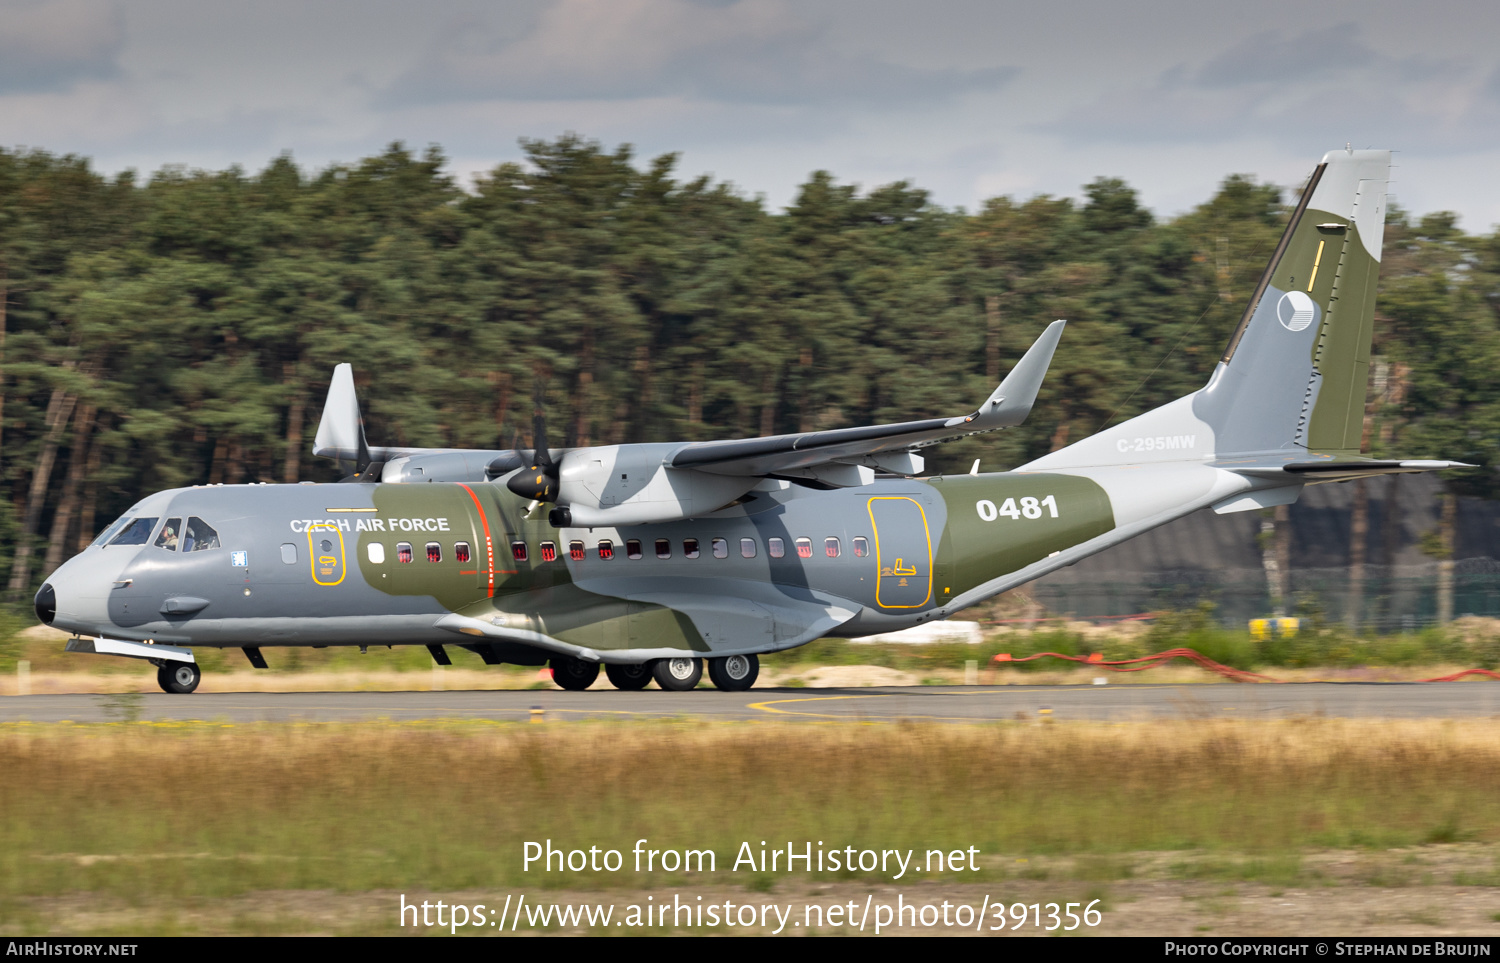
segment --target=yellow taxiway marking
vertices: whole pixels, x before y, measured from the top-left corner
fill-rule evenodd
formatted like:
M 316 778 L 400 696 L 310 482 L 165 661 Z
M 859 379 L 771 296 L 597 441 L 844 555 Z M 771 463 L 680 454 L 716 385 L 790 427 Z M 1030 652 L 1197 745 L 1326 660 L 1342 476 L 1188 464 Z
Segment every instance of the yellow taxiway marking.
M 807 702 L 858 699 L 887 698 L 892 695 L 888 693 L 873 693 L 869 695 L 849 695 L 814 697 L 774 700 L 748 704 L 746 708 L 759 710 L 770 713 L 806 716 L 824 716 L 832 718 L 843 718 L 826 713 L 799 712 L 788 710 L 772 708 L 776 705 Z
M 853 717 L 847 714 L 804 712 L 773 708 L 778 705 L 808 702 L 890 698 L 895 697 L 899 693 L 873 693 L 868 695 L 844 695 L 775 700 L 748 704 L 745 708 L 763 711 L 768 713 L 862 722 L 918 720 L 926 721 L 965 722 L 985 721 L 969 717 L 951 717 L 918 713 L 910 714 L 872 716 L 864 715 Z

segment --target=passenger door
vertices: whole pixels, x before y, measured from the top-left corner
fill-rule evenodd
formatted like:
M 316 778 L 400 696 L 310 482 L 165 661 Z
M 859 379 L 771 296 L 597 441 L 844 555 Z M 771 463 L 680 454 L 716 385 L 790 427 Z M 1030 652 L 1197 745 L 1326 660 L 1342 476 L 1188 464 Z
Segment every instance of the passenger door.
M 930 534 L 925 511 L 915 498 L 904 496 L 879 496 L 868 499 L 868 510 L 872 525 L 878 574 L 876 600 L 878 608 L 891 610 L 921 608 L 931 600 L 933 567 Z

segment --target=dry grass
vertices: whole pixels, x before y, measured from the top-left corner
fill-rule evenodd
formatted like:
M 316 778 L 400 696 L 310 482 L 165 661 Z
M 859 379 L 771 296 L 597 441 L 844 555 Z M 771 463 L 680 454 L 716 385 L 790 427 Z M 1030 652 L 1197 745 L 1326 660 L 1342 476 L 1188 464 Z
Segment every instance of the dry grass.
M 1265 857 L 1317 847 L 1376 847 L 1500 841 L 1500 723 L 1489 721 L 1315 722 L 936 726 L 807 726 L 650 723 L 293 725 L 132 724 L 0 727 L 0 899 L 76 891 L 213 897 L 266 889 L 336 889 L 658 885 L 681 880 L 617 874 L 522 873 L 521 842 L 551 838 L 559 846 L 629 849 L 639 837 L 664 847 L 714 849 L 724 871 L 743 840 L 823 840 L 838 846 L 916 849 L 977 847 L 984 853 L 1096 856 L 1146 851 L 1204 851 Z M 998 858 L 985 872 L 1005 874 Z
M 511 690 L 555 687 L 543 670 L 519 668 L 470 668 L 455 666 L 435 671 L 357 670 L 310 670 L 294 672 L 269 672 L 253 670 L 205 671 L 199 693 L 251 692 L 416 691 Z M 785 687 L 830 688 L 928 684 L 965 685 L 965 669 L 940 667 L 911 672 L 873 665 L 802 665 L 763 668 L 755 689 Z M 982 665 L 976 680 L 983 685 L 1088 685 L 1101 676 L 1110 685 L 1234 684 L 1223 677 L 1184 663 L 1136 673 L 1117 673 L 1093 667 L 1024 671 Z M 109 672 L 30 672 L 28 694 L 159 693 L 154 667 L 142 663 L 143 668 L 130 664 Z M 1288 682 L 1408 682 L 1454 674 L 1467 667 L 1455 665 L 1424 665 L 1356 668 L 1277 668 L 1265 670 L 1275 678 Z M 18 677 L 12 673 L 0 675 L 0 696 L 18 695 Z M 1464 682 L 1496 684 L 1491 680 L 1474 677 Z M 596 687 L 609 686 L 602 673 Z

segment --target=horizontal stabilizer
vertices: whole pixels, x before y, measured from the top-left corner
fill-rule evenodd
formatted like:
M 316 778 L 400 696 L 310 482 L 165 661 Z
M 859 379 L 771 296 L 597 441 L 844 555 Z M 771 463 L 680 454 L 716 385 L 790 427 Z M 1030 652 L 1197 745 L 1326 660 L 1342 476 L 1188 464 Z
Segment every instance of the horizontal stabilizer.
M 1221 463 L 1219 467 L 1242 474 L 1265 478 L 1277 478 L 1298 477 L 1307 484 L 1315 484 L 1388 474 L 1413 473 L 1478 467 L 1469 463 L 1435 460 L 1373 460 L 1332 459 L 1315 461 L 1295 461 L 1280 465 L 1241 466 Z

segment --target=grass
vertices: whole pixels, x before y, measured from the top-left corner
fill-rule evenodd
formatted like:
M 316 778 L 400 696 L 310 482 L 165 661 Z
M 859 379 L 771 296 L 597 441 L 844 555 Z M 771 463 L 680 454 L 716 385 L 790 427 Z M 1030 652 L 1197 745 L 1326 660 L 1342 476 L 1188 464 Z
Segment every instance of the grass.
M 1132 873 L 1115 855 L 1169 849 L 1224 854 L 1182 873 L 1228 880 L 1288 881 L 1299 873 L 1296 852 L 1360 840 L 1393 847 L 1444 839 L 1500 842 L 1500 721 L 1386 722 L 1324 720 L 1280 723 L 1168 722 L 1141 725 L 807 726 L 640 723 L 507 724 L 480 722 L 223 726 L 161 723 L 0 725 L 0 906 L 9 898 L 77 892 L 211 898 L 262 890 L 469 889 L 681 885 L 702 877 L 688 873 L 635 873 L 629 868 L 632 845 L 715 851 L 719 880 L 755 887 L 754 874 L 729 871 L 741 844 L 823 841 L 829 848 L 979 849 L 982 872 L 961 874 L 973 882 L 1028 875 L 1016 854 L 1080 857 L 1074 878 L 1121 879 Z M 522 842 L 550 840 L 559 849 L 618 849 L 626 859 L 621 873 L 523 871 Z M 903 883 L 934 878 L 913 872 Z
M 995 655 L 1005 652 L 1017 658 L 1048 651 L 1086 656 L 1096 652 L 1111 660 L 1135 658 L 1171 648 L 1190 647 L 1215 660 L 1241 669 L 1448 666 L 1495 668 L 1500 665 L 1500 619 L 1461 619 L 1444 628 L 1392 634 L 1350 633 L 1343 625 L 1326 621 L 1314 608 L 1302 613 L 1302 628 L 1295 636 L 1255 640 L 1244 627 L 1226 628 L 1216 620 L 1211 604 L 1192 609 L 1166 612 L 1152 622 L 1098 627 L 1075 622 L 1033 631 L 995 630 L 980 644 L 953 642 L 916 645 L 821 639 L 795 649 L 761 656 L 764 671 L 846 665 L 873 665 L 914 673 L 920 679 L 952 683 L 932 673 L 962 671 L 969 660 L 986 669 Z M 366 672 L 426 672 L 434 665 L 424 646 L 375 647 L 362 656 L 354 646 L 336 646 L 323 649 L 270 647 L 265 650 L 270 667 L 263 675 Z M 14 673 L 17 660 L 26 659 L 34 672 L 88 672 L 98 674 L 141 674 L 140 666 L 129 660 L 64 653 L 61 641 L 24 639 L 20 633 L 36 624 L 28 606 L 0 605 L 0 673 Z M 205 673 L 248 672 L 248 663 L 240 651 L 199 648 L 195 652 Z M 452 645 L 446 647 L 455 667 L 523 675 L 537 671 L 520 667 L 485 667 L 478 656 Z M 1066 668 L 1055 659 L 1007 665 L 1003 671 L 1009 677 Z M 957 617 L 982 617 L 979 609 Z

